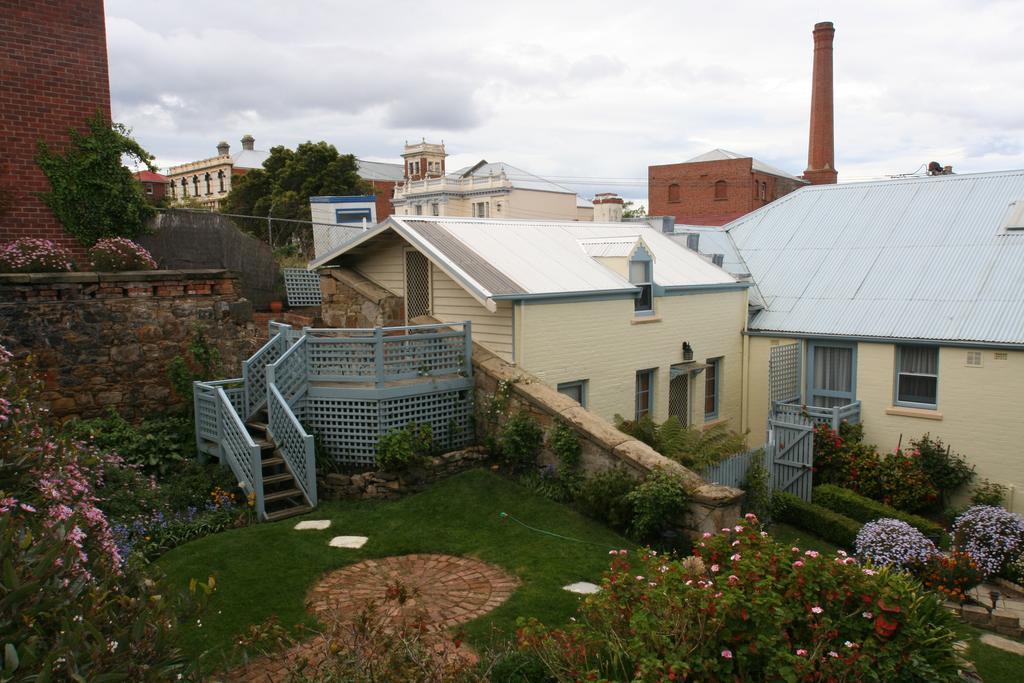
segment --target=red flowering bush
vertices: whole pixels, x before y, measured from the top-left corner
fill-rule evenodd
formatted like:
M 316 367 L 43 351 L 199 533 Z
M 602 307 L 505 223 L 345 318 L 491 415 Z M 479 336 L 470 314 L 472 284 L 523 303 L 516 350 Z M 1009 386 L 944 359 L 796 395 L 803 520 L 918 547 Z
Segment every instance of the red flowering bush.
M 73 270 L 73 263 L 70 253 L 64 248 L 49 240 L 32 238 L 22 238 L 3 245 L 0 249 L 0 272 L 11 273 L 28 273 L 65 272 Z
M 563 628 L 549 629 L 535 620 L 521 623 L 519 645 L 539 657 L 556 680 L 709 681 L 760 680 L 816 681 L 820 680 L 957 681 L 957 661 L 952 646 L 958 638 L 956 621 L 933 593 L 924 592 L 908 574 L 863 566 L 843 553 L 833 556 L 781 546 L 762 532 L 752 514 L 746 522 L 707 537 L 695 547 L 695 556 L 682 560 L 662 557 L 649 550 L 632 555 L 614 550 L 611 567 L 603 579 L 600 593 L 586 597 L 574 622 Z
M 939 492 L 930 478 L 916 449 L 904 452 L 899 450 L 881 457 L 873 445 L 863 443 L 863 426 L 842 424 L 838 433 L 825 424 L 816 425 L 814 432 L 815 464 L 815 484 L 834 484 L 907 512 L 916 512 L 935 507 L 940 500 Z
M 165 587 L 124 565 L 105 515 L 98 505 L 97 489 L 102 483 L 102 472 L 117 459 L 56 434 L 46 413 L 36 408 L 35 397 L 39 387 L 22 364 L 13 362 L 9 353 L 0 346 L 0 476 L 0 555 L 4 568 L 0 589 L 0 643 L 4 680 L 173 680 L 188 664 L 172 644 L 172 629 L 177 619 L 175 611 L 186 607 Z
M 937 591 L 947 600 L 962 602 L 967 601 L 967 591 L 981 583 L 983 577 L 980 569 L 972 557 L 965 552 L 955 551 L 950 556 L 938 555 L 933 557 L 919 569 L 917 573 L 925 587 Z
M 99 239 L 89 250 L 89 255 L 93 270 L 111 272 L 122 271 L 153 270 L 157 269 L 157 264 L 148 250 L 128 239 L 119 237 Z

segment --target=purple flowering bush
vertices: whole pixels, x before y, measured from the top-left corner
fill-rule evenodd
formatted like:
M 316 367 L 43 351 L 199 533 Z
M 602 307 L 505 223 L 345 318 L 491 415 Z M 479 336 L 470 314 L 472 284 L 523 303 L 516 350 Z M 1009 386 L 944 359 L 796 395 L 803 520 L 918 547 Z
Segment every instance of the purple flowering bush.
M 954 547 L 970 555 L 985 576 L 999 574 L 1024 551 L 1024 518 L 1019 514 L 1010 512 L 1000 507 L 980 505 L 970 508 L 955 520 L 952 529 Z
M 885 565 L 900 568 L 909 568 L 926 563 L 939 552 L 935 544 L 915 528 L 902 520 L 883 518 L 865 524 L 858 533 L 855 542 L 855 549 L 859 558 L 868 560 L 876 565 Z
M 120 237 L 99 239 L 89 250 L 89 257 L 93 270 L 111 272 L 122 271 L 155 270 L 157 265 L 150 252 L 140 245 L 128 239 Z
M 842 552 L 832 555 L 781 545 L 762 532 L 755 516 L 749 514 L 745 521 L 699 541 L 692 556 L 682 560 L 651 551 L 612 551 L 611 566 L 602 579 L 601 592 L 585 597 L 574 621 L 561 628 L 548 628 L 536 620 L 520 621 L 519 647 L 539 659 L 553 680 L 707 681 L 772 680 L 801 681 L 841 680 L 928 681 L 957 681 L 957 662 L 952 645 L 959 638 L 955 617 L 906 573 L 862 566 Z
M 154 576 L 144 576 L 126 565 L 98 496 L 104 470 L 115 465 L 117 459 L 54 432 L 50 417 L 35 404 L 40 386 L 23 364 L 15 362 L 0 346 L 0 396 L 4 396 L 0 420 L 0 551 L 5 570 L 0 585 L 0 640 L 5 646 L 0 654 L 5 680 L 171 680 L 189 668 L 171 640 L 179 614 L 187 618 L 192 613 L 190 598 L 170 591 Z
M 26 273 L 67 272 L 74 269 L 72 259 L 69 251 L 50 240 L 33 238 L 22 238 L 0 246 L 0 272 L 9 273 Z

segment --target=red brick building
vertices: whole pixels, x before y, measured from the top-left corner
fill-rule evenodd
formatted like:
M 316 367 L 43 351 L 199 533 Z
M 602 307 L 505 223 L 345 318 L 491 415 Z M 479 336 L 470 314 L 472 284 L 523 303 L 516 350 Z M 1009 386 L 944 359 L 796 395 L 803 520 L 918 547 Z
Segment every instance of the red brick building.
M 52 150 L 62 150 L 67 142 L 67 132 L 71 127 L 86 131 L 85 121 L 98 112 L 109 121 L 111 115 L 103 0 L 0 0 L 0 243 L 27 236 L 53 239 L 71 248 L 79 255 L 85 251 L 61 226 L 53 214 L 38 198 L 37 193 L 49 190 L 48 182 L 34 160 L 39 140 L 45 140 Z
M 170 184 L 170 180 L 167 176 L 147 170 L 143 170 L 133 174 L 142 186 L 143 192 L 148 202 L 152 204 L 158 204 L 167 193 Z
M 715 149 L 681 163 L 650 166 L 648 182 L 649 215 L 670 215 L 675 217 L 677 223 L 700 225 L 723 225 L 807 184 L 802 180 L 750 157 L 719 149 Z

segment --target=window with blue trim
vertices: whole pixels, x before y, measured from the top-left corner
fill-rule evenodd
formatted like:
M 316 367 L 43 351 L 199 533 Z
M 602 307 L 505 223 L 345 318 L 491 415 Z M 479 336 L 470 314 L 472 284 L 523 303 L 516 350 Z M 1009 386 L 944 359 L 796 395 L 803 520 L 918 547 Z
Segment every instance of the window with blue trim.
M 851 345 L 812 343 L 808 349 L 809 404 L 813 406 L 831 408 L 852 404 L 855 396 L 856 356 L 856 347 Z
M 571 398 L 584 407 L 586 407 L 587 393 L 587 388 L 588 380 L 578 380 L 570 382 L 560 383 L 556 387 L 558 392 Z
M 649 254 L 641 247 L 636 250 L 629 263 L 629 281 L 640 289 L 640 294 L 634 301 L 634 312 L 642 314 L 653 314 L 653 283 L 652 260 Z
M 638 420 L 644 416 L 653 413 L 653 394 L 655 369 L 638 370 L 636 374 L 635 393 L 635 419 Z
M 896 346 L 896 405 L 932 409 L 937 408 L 938 348 L 919 346 Z
M 372 214 L 370 209 L 362 208 L 340 208 L 335 210 L 336 216 L 336 223 L 342 224 L 345 223 L 361 223 L 364 218 L 368 222 L 372 222 Z
M 717 358 L 707 359 L 704 373 L 705 379 L 705 400 L 704 419 L 706 422 L 719 418 L 721 369 L 722 357 Z

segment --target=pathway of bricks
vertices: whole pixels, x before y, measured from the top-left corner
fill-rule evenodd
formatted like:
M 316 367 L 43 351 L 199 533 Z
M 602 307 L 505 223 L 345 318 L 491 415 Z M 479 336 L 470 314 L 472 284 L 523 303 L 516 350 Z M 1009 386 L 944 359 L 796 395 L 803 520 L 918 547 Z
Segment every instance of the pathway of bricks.
M 518 580 L 497 567 L 475 559 L 436 554 L 415 554 L 366 560 L 329 573 L 313 586 L 306 599 L 306 607 L 325 627 L 357 616 L 370 601 L 384 602 L 389 586 L 402 585 L 410 596 L 401 607 L 392 601 L 387 604 L 397 620 L 414 615 L 427 614 L 427 628 L 437 631 L 461 624 L 488 613 L 507 599 L 519 584 Z M 322 637 L 318 636 L 282 654 L 257 659 L 227 675 L 229 681 L 274 682 L 284 680 L 297 661 L 314 660 L 323 649 Z

